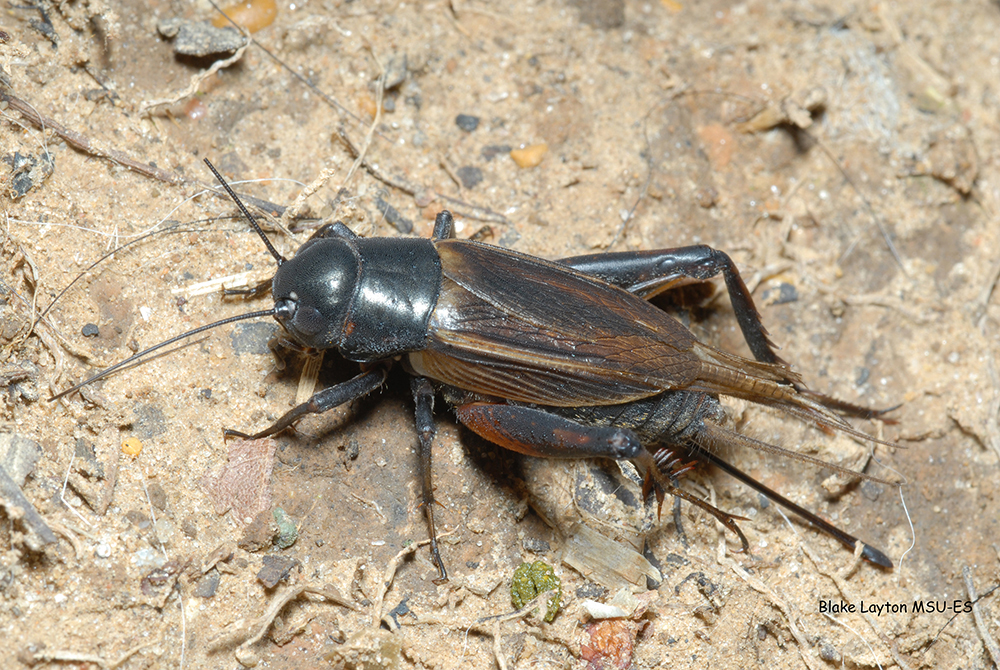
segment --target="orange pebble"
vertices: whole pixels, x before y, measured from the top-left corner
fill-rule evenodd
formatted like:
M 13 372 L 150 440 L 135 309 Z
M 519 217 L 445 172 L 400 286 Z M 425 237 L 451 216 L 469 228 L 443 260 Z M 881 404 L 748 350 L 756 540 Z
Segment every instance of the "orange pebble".
M 183 109 L 185 114 L 190 120 L 195 121 L 202 119 L 208 114 L 208 108 L 199 98 L 195 97 L 185 104 Z
M 275 0 L 245 0 L 223 7 L 222 11 L 235 23 L 252 33 L 256 32 L 272 24 L 276 17 L 278 12 Z M 232 25 L 225 16 L 218 15 L 212 22 L 213 26 L 220 28 Z
M 366 92 L 361 92 L 357 98 L 358 107 L 362 114 L 365 114 L 374 119 L 377 109 L 376 101 Z
M 510 151 L 510 156 L 519 167 L 524 168 L 532 168 L 538 166 L 541 162 L 548 149 L 547 144 L 541 143 Z
M 138 456 L 141 452 L 143 448 L 142 442 L 137 437 L 128 437 L 122 444 L 121 449 L 124 454 L 132 456 Z

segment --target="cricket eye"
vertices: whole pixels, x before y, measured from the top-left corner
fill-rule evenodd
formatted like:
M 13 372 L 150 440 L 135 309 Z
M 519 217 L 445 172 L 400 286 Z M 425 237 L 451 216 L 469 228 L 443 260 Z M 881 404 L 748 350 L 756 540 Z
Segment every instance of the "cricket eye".
M 283 323 L 294 318 L 297 304 L 295 300 L 290 298 L 285 298 L 280 300 L 276 301 L 274 309 L 275 317 Z

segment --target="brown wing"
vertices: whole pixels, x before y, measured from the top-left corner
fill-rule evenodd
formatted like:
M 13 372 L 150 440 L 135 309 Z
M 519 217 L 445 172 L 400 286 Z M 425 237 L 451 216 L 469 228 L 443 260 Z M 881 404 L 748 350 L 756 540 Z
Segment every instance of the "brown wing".
M 565 266 L 494 247 L 466 241 L 450 240 L 437 243 L 445 278 L 438 303 L 430 323 L 428 348 L 409 357 L 416 371 L 460 388 L 519 401 L 558 406 L 619 404 L 674 389 L 693 387 L 704 365 L 696 350 L 702 346 L 678 321 L 639 298 Z
M 449 240 L 435 243 L 441 256 L 444 278 L 439 300 L 430 320 L 427 348 L 408 357 L 415 371 L 442 382 L 484 395 L 549 406 L 618 405 L 674 389 L 728 395 L 779 408 L 804 419 L 866 439 L 875 439 L 855 430 L 817 401 L 788 382 L 794 376 L 786 367 L 746 359 L 702 344 L 676 320 L 638 297 L 562 265 L 494 247 L 467 241 Z

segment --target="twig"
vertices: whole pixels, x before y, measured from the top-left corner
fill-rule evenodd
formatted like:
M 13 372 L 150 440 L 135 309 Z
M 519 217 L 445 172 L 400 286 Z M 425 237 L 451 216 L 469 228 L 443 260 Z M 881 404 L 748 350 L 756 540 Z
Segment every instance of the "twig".
M 400 551 L 389 561 L 383 574 L 383 578 L 379 584 L 377 592 L 374 598 L 372 625 L 376 627 L 382 618 L 382 610 L 386 594 L 391 586 L 399 566 L 404 558 L 413 553 L 419 548 L 429 544 L 431 540 L 427 539 L 412 543 Z
M 305 201 L 314 194 L 331 179 L 336 171 L 333 167 L 328 166 L 323 168 L 315 179 L 301 190 L 295 200 L 281 215 L 281 224 L 287 229 L 291 224 L 292 220 L 298 216 L 305 205 Z
M 971 570 L 969 566 L 963 566 L 962 571 L 963 580 L 969 597 L 972 602 L 972 611 L 977 630 L 985 646 L 991 657 L 995 667 L 1000 668 L 1000 650 L 995 639 L 991 634 L 982 615 L 981 607 L 978 602 L 975 586 L 972 580 Z
M 57 538 L 31 503 L 24 495 L 21 489 L 0 464 L 0 507 L 3 507 L 9 519 L 21 518 L 22 523 L 30 530 L 29 545 L 39 550 L 45 545 L 57 543 Z
M 492 649 L 499 668 L 501 670 L 507 670 L 507 665 L 502 653 L 502 641 L 500 627 L 500 621 L 496 620 L 493 624 L 492 637 L 493 638 Z
M 91 525 L 89 521 L 78 511 L 73 507 L 65 497 L 69 477 L 77 455 L 74 453 L 68 465 L 63 483 L 59 495 L 60 501 L 65 505 L 67 509 L 83 522 L 87 526 Z
M 357 155 L 355 160 L 341 184 L 336 192 L 341 193 L 352 178 L 358 167 L 362 165 L 366 154 L 370 146 L 374 134 L 381 120 L 386 70 L 369 44 L 369 50 L 375 63 L 379 68 L 380 74 L 376 83 L 376 107 L 373 120 L 367 131 L 363 144 Z
M 216 641 L 222 640 L 220 644 L 249 635 L 237 650 L 237 654 L 245 652 L 265 635 L 282 609 L 290 602 L 304 595 L 312 595 L 357 612 L 356 607 L 345 599 L 333 586 L 318 587 L 309 585 L 303 585 L 291 588 L 274 598 L 265 613 L 255 619 L 248 624 L 240 622 L 233 626 L 239 630 L 225 631 L 216 637 Z
M 976 300 L 977 305 L 973 318 L 976 323 L 981 323 L 985 316 L 989 302 L 996 287 L 1000 279 L 1000 260 L 997 260 L 991 269 L 986 283 Z
M 102 656 L 81 653 L 69 650 L 42 651 L 32 655 L 32 659 L 35 663 L 54 662 L 70 662 L 91 663 L 107 670 L 114 670 L 121 666 L 137 653 L 146 648 L 159 644 L 162 640 L 156 640 L 138 645 L 130 649 L 112 663 L 108 663 Z
M 365 159 L 360 149 L 348 135 L 345 128 L 342 126 L 339 130 L 338 135 L 355 157 L 361 160 L 361 165 L 375 178 L 392 187 L 418 198 L 422 195 L 426 194 L 427 190 L 420 186 L 401 177 L 396 177 L 385 173 Z
M 6 102 L 11 108 L 19 112 L 22 116 L 42 130 L 50 129 L 65 141 L 73 147 L 88 154 L 108 160 L 139 173 L 169 183 L 183 183 L 187 181 L 180 175 L 134 160 L 119 150 L 102 148 L 86 136 L 71 130 L 37 112 L 26 102 L 14 96 L 4 93 L 0 93 L 0 101 Z
M 73 549 L 75 558 L 80 559 L 83 555 L 81 544 L 75 533 L 71 529 L 64 525 L 48 519 L 47 524 L 55 533 L 64 537 Z
M 547 606 L 550 598 L 555 594 L 555 590 L 548 590 L 539 594 L 521 608 L 512 612 L 478 618 L 471 622 L 454 617 L 444 617 L 432 615 L 419 617 L 413 625 L 432 624 L 442 624 L 452 628 L 463 628 L 491 635 L 493 622 L 500 623 L 522 618 L 533 613 L 540 605 Z M 488 629 L 487 624 L 491 625 Z
M 244 34 L 244 42 L 230 58 L 216 61 L 207 69 L 192 75 L 186 88 L 170 97 L 145 101 L 139 105 L 139 114 L 145 116 L 152 109 L 159 106 L 177 103 L 196 94 L 201 84 L 209 77 L 221 69 L 228 67 L 241 59 L 252 41 L 241 27 L 237 25 L 237 30 Z
M 106 474 L 104 490 L 97 508 L 95 511 L 98 515 L 103 517 L 106 513 L 112 501 L 117 481 L 121 458 L 121 446 L 116 444 L 113 448 L 110 462 L 108 466 L 110 471 Z

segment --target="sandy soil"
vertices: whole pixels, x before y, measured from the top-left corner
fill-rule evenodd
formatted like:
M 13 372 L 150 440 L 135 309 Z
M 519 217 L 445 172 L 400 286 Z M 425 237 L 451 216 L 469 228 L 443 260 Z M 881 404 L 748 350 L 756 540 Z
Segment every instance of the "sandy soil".
M 211 19 L 208 4 L 156 1 L 7 8 L 0 22 L 0 60 L 12 94 L 49 120 L 43 132 L 7 101 L 0 126 L 3 183 L 2 310 L 4 449 L 39 456 L 20 489 L 55 534 L 48 545 L 28 531 L 15 504 L 0 513 L 0 666 L 14 669 L 50 661 L 72 667 L 316 667 L 585 667 L 590 628 L 580 604 L 613 597 L 613 589 L 563 563 L 574 518 L 614 538 L 643 538 L 663 580 L 624 632 L 618 660 L 593 661 L 592 667 L 765 668 L 987 668 L 1000 625 L 995 595 L 984 599 L 977 629 L 963 574 L 979 593 L 998 583 L 998 272 L 1000 10 L 995 2 L 651 2 L 537 3 L 280 1 L 277 19 L 254 37 L 326 96 L 326 101 L 255 46 L 203 83 L 197 96 L 149 108 L 146 102 L 175 98 L 214 59 L 176 55 L 156 27 L 165 18 Z M 876 459 L 907 479 L 900 498 L 892 486 L 844 483 L 789 459 L 737 452 L 729 458 L 769 485 L 886 551 L 897 565 L 892 571 L 859 564 L 839 544 L 797 523 L 790 526 L 754 493 L 709 470 L 686 484 L 746 520 L 753 558 L 701 511 L 683 506 L 686 545 L 665 510 L 612 511 L 639 493 L 608 464 L 541 463 L 515 457 L 473 437 L 439 407 L 434 472 L 450 583 L 437 586 L 425 546 L 401 561 L 378 611 L 384 576 L 404 547 L 424 539 L 408 383 L 400 372 L 383 393 L 315 418 L 247 457 L 240 510 L 219 514 L 210 478 L 232 457 L 221 430 L 263 428 L 294 403 L 296 375 L 278 373 L 266 347 L 273 325 L 229 325 L 188 346 L 55 404 L 45 398 L 103 366 L 196 325 L 270 305 L 267 298 L 247 303 L 192 289 L 199 283 L 244 272 L 249 284 L 270 278 L 273 261 L 227 200 L 204 192 L 208 156 L 242 193 L 286 207 L 327 168 L 330 176 L 305 203 L 304 217 L 342 220 L 361 234 L 397 235 L 399 226 L 425 238 L 443 205 L 457 213 L 460 234 L 545 257 L 706 243 L 731 253 L 745 274 L 773 337 L 813 389 L 873 407 L 896 406 L 897 425 L 858 424 L 901 446 L 877 449 Z M 893 476 L 869 459 L 869 447 L 758 408 L 731 405 L 734 424 L 750 435 L 875 475 Z M 510 612 L 509 580 L 519 562 L 546 559 L 563 579 L 564 609 L 551 625 L 532 620 L 476 623 L 482 617 Z M 681 313 L 701 339 L 748 356 L 725 296 Z M 255 620 L 283 595 L 305 587 L 258 643 L 241 646 Z M 299 534 L 287 549 L 272 545 L 267 520 L 273 506 L 287 511 Z M 380 72 L 389 78 L 378 125 L 359 169 L 341 134 L 362 147 L 373 120 Z M 184 178 L 171 184 L 127 169 L 105 157 L 111 149 Z M 907 611 L 822 614 L 820 602 L 891 605 Z M 518 167 L 509 150 L 544 143 L 548 148 L 537 167 Z M 332 384 L 352 374 L 352 366 L 331 359 L 319 382 Z M 310 233 L 297 218 L 294 237 L 271 233 L 289 255 Z M 50 122 L 90 139 L 90 152 L 69 146 Z M 253 503 L 265 508 L 264 529 L 244 526 Z M 960 610 L 914 612 L 914 603 L 953 605 Z M 32 330 L 31 304 L 47 314 Z M 266 566 L 285 578 L 269 589 Z M 112 248 L 138 239 L 92 268 Z

